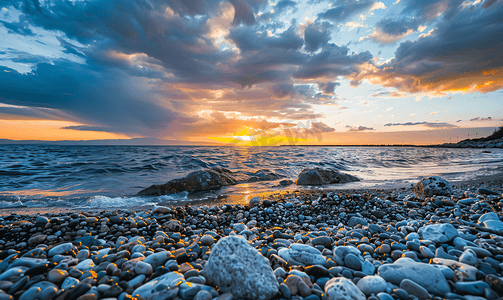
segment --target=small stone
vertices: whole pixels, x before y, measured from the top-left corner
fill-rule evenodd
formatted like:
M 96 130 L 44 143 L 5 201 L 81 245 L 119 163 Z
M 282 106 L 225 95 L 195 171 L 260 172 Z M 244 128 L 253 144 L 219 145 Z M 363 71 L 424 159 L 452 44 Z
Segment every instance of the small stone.
M 49 250 L 48 255 L 50 257 L 52 257 L 59 254 L 60 255 L 64 254 L 72 250 L 73 248 L 73 244 L 71 243 L 63 243 L 65 244 L 61 244 L 54 247 Z
M 503 231 L 503 223 L 499 218 L 499 216 L 494 212 L 490 212 L 492 213 L 487 213 L 481 216 L 478 220 L 479 225 L 480 225 L 493 230 Z
M 482 281 L 465 282 L 459 281 L 455 283 L 455 288 L 457 293 L 462 294 L 475 295 L 480 296 L 484 295 L 485 288 L 489 288 L 489 286 L 486 282 Z
M 480 195 L 501 195 L 501 194 L 493 190 L 485 188 L 478 188 L 477 191 Z
M 198 292 L 193 299 L 194 300 L 212 300 L 212 296 L 211 293 L 205 290 L 202 290 Z
M 386 293 L 382 292 L 378 294 L 377 293 L 377 298 L 380 300 L 394 300 L 394 298 L 390 295 Z
M 289 248 L 283 248 L 278 251 L 278 255 L 283 259 L 289 262 L 289 261 L 295 263 L 297 262 L 307 266 L 312 265 L 325 265 L 326 259 L 319 250 L 311 246 L 302 244 L 295 243 L 291 244 Z
M 326 283 L 325 288 L 325 292 L 327 296 L 330 300 L 344 300 L 348 299 L 355 300 L 366 300 L 366 298 L 362 291 L 350 280 L 342 277 L 336 277 L 331 279 Z
M 258 197 L 254 197 L 250 199 L 249 204 L 252 206 L 259 204 L 260 204 L 260 198 Z
M 374 274 L 376 269 L 374 265 L 368 261 L 365 261 L 362 265 L 362 272 L 366 274 L 367 275 L 372 275 Z
M 345 264 L 347 267 L 357 271 L 360 271 L 362 268 L 362 264 L 361 260 L 354 255 L 352 254 L 348 254 L 345 258 Z
M 139 275 L 142 274 L 146 276 L 150 276 L 153 272 L 153 269 L 151 265 L 142 261 L 139 261 L 134 268 L 135 273 Z
M 415 282 L 408 279 L 404 279 L 400 284 L 400 288 L 406 291 L 408 294 L 416 296 L 419 300 L 426 300 L 430 298 L 428 291 L 421 286 L 416 283 Z
M 476 254 L 473 250 L 469 249 L 468 249 L 463 252 L 463 253 L 459 258 L 459 262 L 474 266 L 478 265 L 477 255 Z
M 387 288 L 386 282 L 382 277 L 378 276 L 365 276 L 360 280 L 358 281 L 357 286 L 366 296 L 370 296 L 371 294 L 375 294 L 386 291 L 386 286 Z
M 43 216 L 39 216 L 39 218 L 38 216 L 35 222 L 37 226 L 41 226 L 42 227 L 46 225 L 46 224 L 50 222 L 49 219 Z
M 71 277 L 67 277 L 63 282 L 61 286 L 62 291 L 63 290 L 67 290 L 79 284 L 79 280 L 75 278 Z
M 490 288 L 497 292 L 498 293 L 503 294 L 503 280 L 502 278 L 492 274 L 488 274 L 485 278 L 485 282 L 489 284 Z
M 42 243 L 46 240 L 47 236 L 48 235 L 40 234 L 38 235 L 33 236 L 28 240 L 28 244 L 32 245 L 35 244 L 37 245 Z
M 434 258 L 435 256 L 435 254 L 428 248 L 424 246 L 420 246 L 419 249 L 422 256 L 426 258 Z
M 279 286 L 279 290 L 284 297 L 284 298 L 289 299 L 290 299 L 292 295 L 291 296 L 291 292 L 289 288 L 283 283 Z
M 47 280 L 56 284 L 59 284 L 63 282 L 69 275 L 67 271 L 65 270 L 57 269 L 53 269 L 49 271 L 47 276 Z
M 446 243 L 453 240 L 455 237 L 459 236 L 459 234 L 455 227 L 447 223 L 442 224 L 435 224 L 424 226 L 419 229 L 419 233 L 423 239 L 430 240 L 436 243 Z
M 180 221 L 176 220 L 169 220 L 169 221 L 165 223 L 166 229 L 171 232 L 180 232 L 183 228 Z
M 84 272 L 90 271 L 95 265 L 93 260 L 91 259 L 87 259 L 79 263 L 75 266 L 76 269 L 81 271 Z
M 200 243 L 204 246 L 210 246 L 214 244 L 215 240 L 211 235 L 203 235 L 200 240 Z
M 368 222 L 364 219 L 357 217 L 351 217 L 349 221 L 348 222 L 348 226 L 350 227 L 354 227 L 359 224 L 360 225 L 367 226 L 368 224 Z

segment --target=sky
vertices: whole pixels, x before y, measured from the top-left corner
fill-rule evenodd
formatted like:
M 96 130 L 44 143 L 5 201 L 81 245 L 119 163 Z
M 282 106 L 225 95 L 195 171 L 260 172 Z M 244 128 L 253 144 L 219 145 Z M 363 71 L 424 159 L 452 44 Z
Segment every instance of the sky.
M 486 136 L 503 123 L 503 0 L 246 0 L 1 0 L 0 5 L 0 139 L 23 140 L 72 140 L 157 139 L 190 144 L 270 145 L 293 144 L 342 145 L 355 144 L 433 144 Z

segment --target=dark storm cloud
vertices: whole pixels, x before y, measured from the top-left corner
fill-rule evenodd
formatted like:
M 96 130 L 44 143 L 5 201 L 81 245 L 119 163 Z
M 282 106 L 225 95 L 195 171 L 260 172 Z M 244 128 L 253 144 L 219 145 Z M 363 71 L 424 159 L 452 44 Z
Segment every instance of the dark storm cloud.
M 347 46 L 339 46 L 330 43 L 331 23 L 317 21 L 306 28 L 302 37 L 295 21 L 285 30 L 280 21 L 262 25 L 258 16 L 267 5 L 267 0 L 240 0 L 226 1 L 196 0 L 192 1 L 172 0 L 76 1 L 56 0 L 49 2 L 6 0 L 0 2 L 0 7 L 19 10 L 26 26 L 57 33 L 61 52 L 79 62 L 33 55 L 12 49 L 2 49 L 9 61 L 33 65 L 33 71 L 23 74 L 11 68 L 0 67 L 0 102 L 13 105 L 52 109 L 63 114 L 57 118 L 86 124 L 73 130 L 104 130 L 135 135 L 150 136 L 203 121 L 196 115 L 200 109 L 226 112 L 233 110 L 248 116 L 260 116 L 299 120 L 323 115 L 313 111 L 313 104 L 334 104 L 338 97 L 334 93 L 338 76 L 347 76 L 359 71 L 361 66 L 372 61 L 370 52 L 352 53 Z M 347 7 L 337 18 L 342 19 L 372 5 L 373 1 L 336 1 L 337 7 Z M 274 14 L 279 15 L 298 6 L 294 1 L 280 0 L 276 5 Z M 230 44 L 222 47 L 213 36 L 216 24 L 229 34 L 220 37 Z M 232 9 L 233 14 L 226 23 L 219 18 Z M 221 98 L 213 96 L 216 90 L 226 91 Z M 312 82 L 312 86 L 297 83 Z M 319 82 L 319 90 L 313 87 Z M 231 49 L 235 45 L 240 49 Z
M 367 9 L 369 9 L 375 1 L 371 0 L 336 0 L 331 3 L 333 7 L 323 13 L 319 14 L 317 18 L 340 22 L 346 21 L 355 15 L 360 13 Z
M 331 30 L 333 29 L 333 25 L 328 22 L 323 22 L 319 23 L 314 23 L 307 26 L 304 33 L 304 37 L 306 48 L 306 50 L 310 52 L 314 52 L 323 47 L 327 44 L 330 39 Z
M 408 41 L 401 43 L 395 53 L 395 57 L 391 62 L 355 77 L 355 82 L 367 77 L 372 83 L 381 84 L 387 87 L 395 87 L 400 90 L 415 93 L 426 92 L 440 94 L 450 91 L 478 91 L 483 93 L 503 88 L 503 57 L 500 52 L 503 47 L 503 18 L 503 1 L 495 2 L 489 10 L 478 4 L 472 9 L 462 5 L 461 1 L 452 1 L 439 21 L 435 24 L 435 28 L 431 34 L 421 37 L 415 41 Z M 427 15 L 431 7 L 443 2 L 431 2 L 417 11 Z
M 66 61 L 57 61 L 52 64 L 40 63 L 32 73 L 21 74 L 12 69 L 0 67 L 0 102 L 13 105 L 31 106 L 54 109 L 66 114 L 73 116 L 70 120 L 105 125 L 113 132 L 137 133 L 142 132 L 147 135 L 178 117 L 176 113 L 150 101 L 153 95 L 151 91 L 147 91 L 138 83 L 127 79 L 117 80 L 125 77 L 121 70 L 105 70 L 93 69 L 88 66 Z
M 430 128 L 443 128 L 441 129 L 450 128 L 457 128 L 458 126 L 444 122 L 437 122 L 439 123 L 431 122 L 408 122 L 404 123 L 388 123 L 384 125 L 385 127 L 400 126 L 422 126 Z

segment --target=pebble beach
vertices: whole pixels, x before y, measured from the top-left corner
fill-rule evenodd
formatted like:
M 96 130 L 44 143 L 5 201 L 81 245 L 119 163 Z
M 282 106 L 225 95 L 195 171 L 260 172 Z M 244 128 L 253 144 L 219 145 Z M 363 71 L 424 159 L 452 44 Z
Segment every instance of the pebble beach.
M 141 210 L 116 210 L 52 213 L 8 214 L 1 217 L 0 238 L 0 299 L 80 299 L 197 299 L 341 299 L 404 300 L 417 299 L 500 299 L 503 294 L 503 223 L 500 219 L 503 203 L 501 180 L 488 185 L 481 182 L 454 186 L 438 177 L 431 177 L 417 183 L 414 189 L 344 191 L 340 190 L 299 191 L 252 198 L 245 204 L 159 206 Z

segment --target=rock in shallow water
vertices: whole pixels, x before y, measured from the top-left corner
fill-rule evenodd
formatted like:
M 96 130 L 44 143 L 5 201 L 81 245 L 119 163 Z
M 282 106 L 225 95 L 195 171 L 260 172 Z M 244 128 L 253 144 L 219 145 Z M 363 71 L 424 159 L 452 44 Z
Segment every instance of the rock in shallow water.
M 322 168 L 316 167 L 314 168 L 307 168 L 302 170 L 299 174 L 296 180 L 296 185 L 320 185 L 329 184 L 350 182 L 355 181 L 359 181 L 358 178 L 348 174 L 342 173 L 334 169 L 326 168 Z
M 222 292 L 231 292 L 236 298 L 251 299 L 272 299 L 278 292 L 279 286 L 271 268 L 268 260 L 264 257 L 243 238 L 239 236 L 230 236 L 221 239 L 212 249 L 210 256 L 204 267 L 204 271 L 208 278 L 213 284 L 217 285 Z

